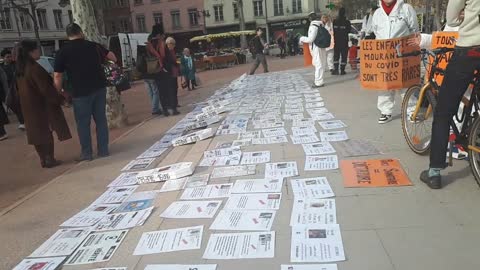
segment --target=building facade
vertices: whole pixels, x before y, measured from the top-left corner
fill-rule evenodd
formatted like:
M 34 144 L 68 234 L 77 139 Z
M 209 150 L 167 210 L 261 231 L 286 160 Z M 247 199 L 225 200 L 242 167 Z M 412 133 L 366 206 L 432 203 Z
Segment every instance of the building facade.
M 131 18 L 130 4 L 129 0 L 103 0 L 103 19 L 105 30 L 105 35 L 108 36 L 116 35 L 119 33 L 129 33 L 133 32 L 132 17 Z
M 32 20 L 28 13 L 36 16 L 38 23 L 43 55 L 52 56 L 56 50 L 58 50 L 66 39 L 65 27 L 73 21 L 73 17 L 70 6 L 63 7 L 59 6 L 59 0 L 48 0 L 37 4 L 37 7 L 32 11 L 28 5 L 22 5 L 20 9 L 12 6 L 9 1 L 4 4 L 0 13 L 0 49 L 13 47 L 14 43 L 24 39 L 35 39 L 34 25 Z
M 153 25 L 159 23 L 163 24 L 165 32 L 176 39 L 178 50 L 189 45 L 189 39 L 195 36 L 202 35 L 205 29 L 203 12 L 204 4 L 204 0 L 130 0 L 131 17 L 133 24 L 134 32 L 141 33 L 147 33 L 151 31 Z

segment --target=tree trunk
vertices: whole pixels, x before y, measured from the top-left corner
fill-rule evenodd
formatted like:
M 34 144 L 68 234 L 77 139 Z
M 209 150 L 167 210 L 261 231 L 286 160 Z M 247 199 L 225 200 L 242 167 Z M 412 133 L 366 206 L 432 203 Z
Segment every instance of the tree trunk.
M 442 23 L 441 20 L 443 16 L 442 4 L 442 0 L 435 0 L 434 2 L 435 14 L 434 19 L 436 31 L 440 31 L 442 27 Z
M 71 0 L 71 4 L 74 21 L 81 26 L 85 35 L 86 39 L 102 44 L 102 38 L 99 32 L 96 18 L 92 3 L 91 1 L 96 1 L 94 0 Z M 118 128 L 127 125 L 127 114 L 121 101 L 121 97 L 115 87 L 107 87 L 107 100 L 106 111 L 109 128 Z
M 35 35 L 37 42 L 41 49 L 41 41 L 39 31 L 39 27 L 37 18 L 36 13 L 36 5 L 34 2 L 34 0 L 29 0 L 30 9 L 30 13 L 29 11 L 28 14 L 31 18 L 33 22 L 34 29 Z M 43 53 L 43 48 L 42 51 Z
M 237 2 L 239 17 L 239 21 L 240 31 L 245 31 L 246 25 L 245 27 L 245 22 L 243 6 L 243 0 L 238 0 Z M 247 42 L 246 36 L 245 35 L 241 35 L 240 38 L 241 49 L 245 49 L 248 47 Z

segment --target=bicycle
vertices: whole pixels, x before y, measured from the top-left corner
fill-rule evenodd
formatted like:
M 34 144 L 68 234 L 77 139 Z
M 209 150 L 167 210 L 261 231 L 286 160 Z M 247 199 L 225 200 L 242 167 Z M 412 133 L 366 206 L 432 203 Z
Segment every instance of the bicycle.
M 411 87 L 407 90 L 403 99 L 401 111 L 401 118 L 403 134 L 410 149 L 417 154 L 422 155 L 429 153 L 431 140 L 431 130 L 433 122 L 433 114 L 437 105 L 438 92 L 440 87 L 436 80 L 436 75 L 445 75 L 445 69 L 438 67 L 438 64 L 447 57 L 447 53 L 455 51 L 453 48 L 440 48 L 429 51 L 424 49 L 410 53 L 403 54 L 399 53 L 399 57 L 409 57 L 422 55 L 422 62 L 428 72 L 426 82 L 423 86 L 417 85 Z M 480 96 L 480 69 L 475 72 L 475 75 L 469 85 L 472 90 L 470 97 L 463 97 L 461 102 L 463 109 L 455 114 L 450 125 L 452 131 L 449 141 L 450 141 L 448 166 L 453 166 L 453 159 L 452 155 L 454 145 L 467 151 L 469 156 L 469 162 L 477 184 L 480 185 L 480 118 L 478 117 Z M 427 61 L 430 56 L 434 61 Z M 415 104 L 413 111 L 412 104 Z

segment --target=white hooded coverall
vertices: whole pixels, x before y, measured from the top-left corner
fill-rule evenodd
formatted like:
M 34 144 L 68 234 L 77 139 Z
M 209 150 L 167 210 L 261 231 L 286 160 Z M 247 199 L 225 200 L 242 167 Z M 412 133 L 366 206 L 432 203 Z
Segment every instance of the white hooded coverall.
M 324 84 L 324 72 L 327 67 L 327 63 L 326 59 L 327 57 L 325 48 L 321 48 L 317 47 L 314 43 L 315 38 L 316 38 L 319 27 L 323 27 L 323 22 L 316 20 L 311 22 L 308 31 L 308 36 L 304 36 L 300 38 L 300 43 L 305 43 L 309 44 L 310 52 L 312 56 L 312 63 L 315 68 L 315 80 L 314 84 L 317 86 L 320 86 Z

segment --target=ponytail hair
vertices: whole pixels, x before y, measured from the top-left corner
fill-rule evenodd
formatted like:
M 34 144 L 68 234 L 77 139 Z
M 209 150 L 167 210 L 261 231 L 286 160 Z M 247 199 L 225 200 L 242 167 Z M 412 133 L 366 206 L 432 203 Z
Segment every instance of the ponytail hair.
M 17 49 L 16 68 L 16 76 L 19 77 L 23 77 L 25 74 L 25 72 L 26 66 L 30 63 L 36 62 L 35 61 L 30 55 L 31 52 L 37 49 L 38 49 L 38 45 L 36 41 L 28 40 L 24 40 L 20 42 L 20 44 Z

